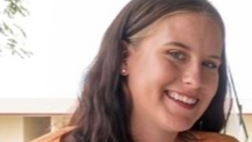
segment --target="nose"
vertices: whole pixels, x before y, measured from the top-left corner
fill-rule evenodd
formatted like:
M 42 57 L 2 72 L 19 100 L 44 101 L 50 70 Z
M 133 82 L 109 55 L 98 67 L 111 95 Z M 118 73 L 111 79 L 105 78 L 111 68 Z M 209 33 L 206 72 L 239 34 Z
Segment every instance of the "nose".
M 188 67 L 186 70 L 185 68 L 182 76 L 182 83 L 189 89 L 199 89 L 202 84 L 202 80 L 200 66 L 190 66 L 192 67 Z

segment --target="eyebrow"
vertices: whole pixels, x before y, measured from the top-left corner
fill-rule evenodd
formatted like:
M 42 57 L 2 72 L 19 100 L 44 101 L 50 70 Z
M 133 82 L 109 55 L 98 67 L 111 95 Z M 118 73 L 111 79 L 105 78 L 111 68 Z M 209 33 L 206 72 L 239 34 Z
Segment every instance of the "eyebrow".
M 179 42 L 174 41 L 170 42 L 169 42 L 164 45 L 171 45 L 175 46 L 180 47 L 187 50 L 191 49 L 191 47 Z M 210 55 L 210 57 L 218 60 L 221 60 L 221 57 L 217 55 Z

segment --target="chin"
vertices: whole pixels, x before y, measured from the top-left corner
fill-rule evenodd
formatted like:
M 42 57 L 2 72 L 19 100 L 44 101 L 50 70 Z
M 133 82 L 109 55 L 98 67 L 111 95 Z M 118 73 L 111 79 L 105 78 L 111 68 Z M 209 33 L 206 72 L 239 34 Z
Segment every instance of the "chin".
M 181 132 L 189 130 L 192 126 L 193 125 L 179 125 L 174 127 L 174 131 L 179 132 Z
M 181 120 L 179 121 L 180 120 L 175 120 L 174 123 L 170 124 L 172 125 L 167 126 L 168 129 L 171 128 L 169 129 L 175 132 L 181 132 L 186 131 L 190 129 L 191 129 L 191 128 L 194 124 L 194 122 L 192 121 Z

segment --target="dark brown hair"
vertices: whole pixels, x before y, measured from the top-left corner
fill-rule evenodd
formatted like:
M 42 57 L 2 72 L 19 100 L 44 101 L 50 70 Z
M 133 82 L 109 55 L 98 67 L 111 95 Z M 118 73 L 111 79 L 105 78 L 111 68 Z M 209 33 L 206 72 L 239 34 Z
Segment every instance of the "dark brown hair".
M 131 42 L 130 37 L 142 30 L 163 16 L 179 11 L 183 11 L 203 13 L 215 20 L 220 27 L 223 35 L 223 42 L 222 63 L 219 72 L 219 84 L 217 92 L 210 105 L 202 116 L 194 125 L 190 130 L 197 130 L 219 132 L 223 127 L 225 123 L 225 119 L 223 106 L 226 93 L 227 83 L 227 78 L 224 45 L 224 26 L 221 17 L 215 8 L 206 0 L 131 0 L 122 10 L 109 27 L 104 36 L 98 53 L 95 59 L 91 65 L 86 75 L 82 94 L 79 99 L 79 105 L 72 118 L 70 125 L 76 125 L 77 127 L 71 134 L 76 142 L 133 142 L 129 128 L 129 121 L 131 109 L 130 101 L 126 98 L 122 83 L 123 85 L 124 78 L 120 75 L 120 71 L 123 58 L 124 45 L 122 41 Z

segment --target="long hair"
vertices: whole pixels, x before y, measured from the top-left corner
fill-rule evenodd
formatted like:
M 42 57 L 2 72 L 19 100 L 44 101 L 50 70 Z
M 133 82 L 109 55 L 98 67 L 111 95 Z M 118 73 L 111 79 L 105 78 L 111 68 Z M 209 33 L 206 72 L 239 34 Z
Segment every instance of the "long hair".
M 91 65 L 86 75 L 83 87 L 83 91 L 79 99 L 79 105 L 72 117 L 70 125 L 75 125 L 76 129 L 71 134 L 74 138 L 76 142 L 133 142 L 129 126 L 130 121 L 131 105 L 125 94 L 123 87 L 124 77 L 120 76 L 120 71 L 124 54 L 123 52 L 125 47 L 122 41 L 130 42 L 130 37 L 142 30 L 157 20 L 161 17 L 173 12 L 182 11 L 195 12 L 204 13 L 215 20 L 220 27 L 224 39 L 224 26 L 221 17 L 215 8 L 206 0 L 131 0 L 122 10 L 117 16 L 107 30 L 104 36 L 98 53 Z M 218 90 L 210 105 L 202 116 L 194 125 L 190 130 L 198 130 L 219 132 L 225 123 L 224 111 L 223 107 L 227 84 L 227 78 L 224 47 L 224 40 L 223 41 L 222 63 L 219 72 L 220 77 Z

